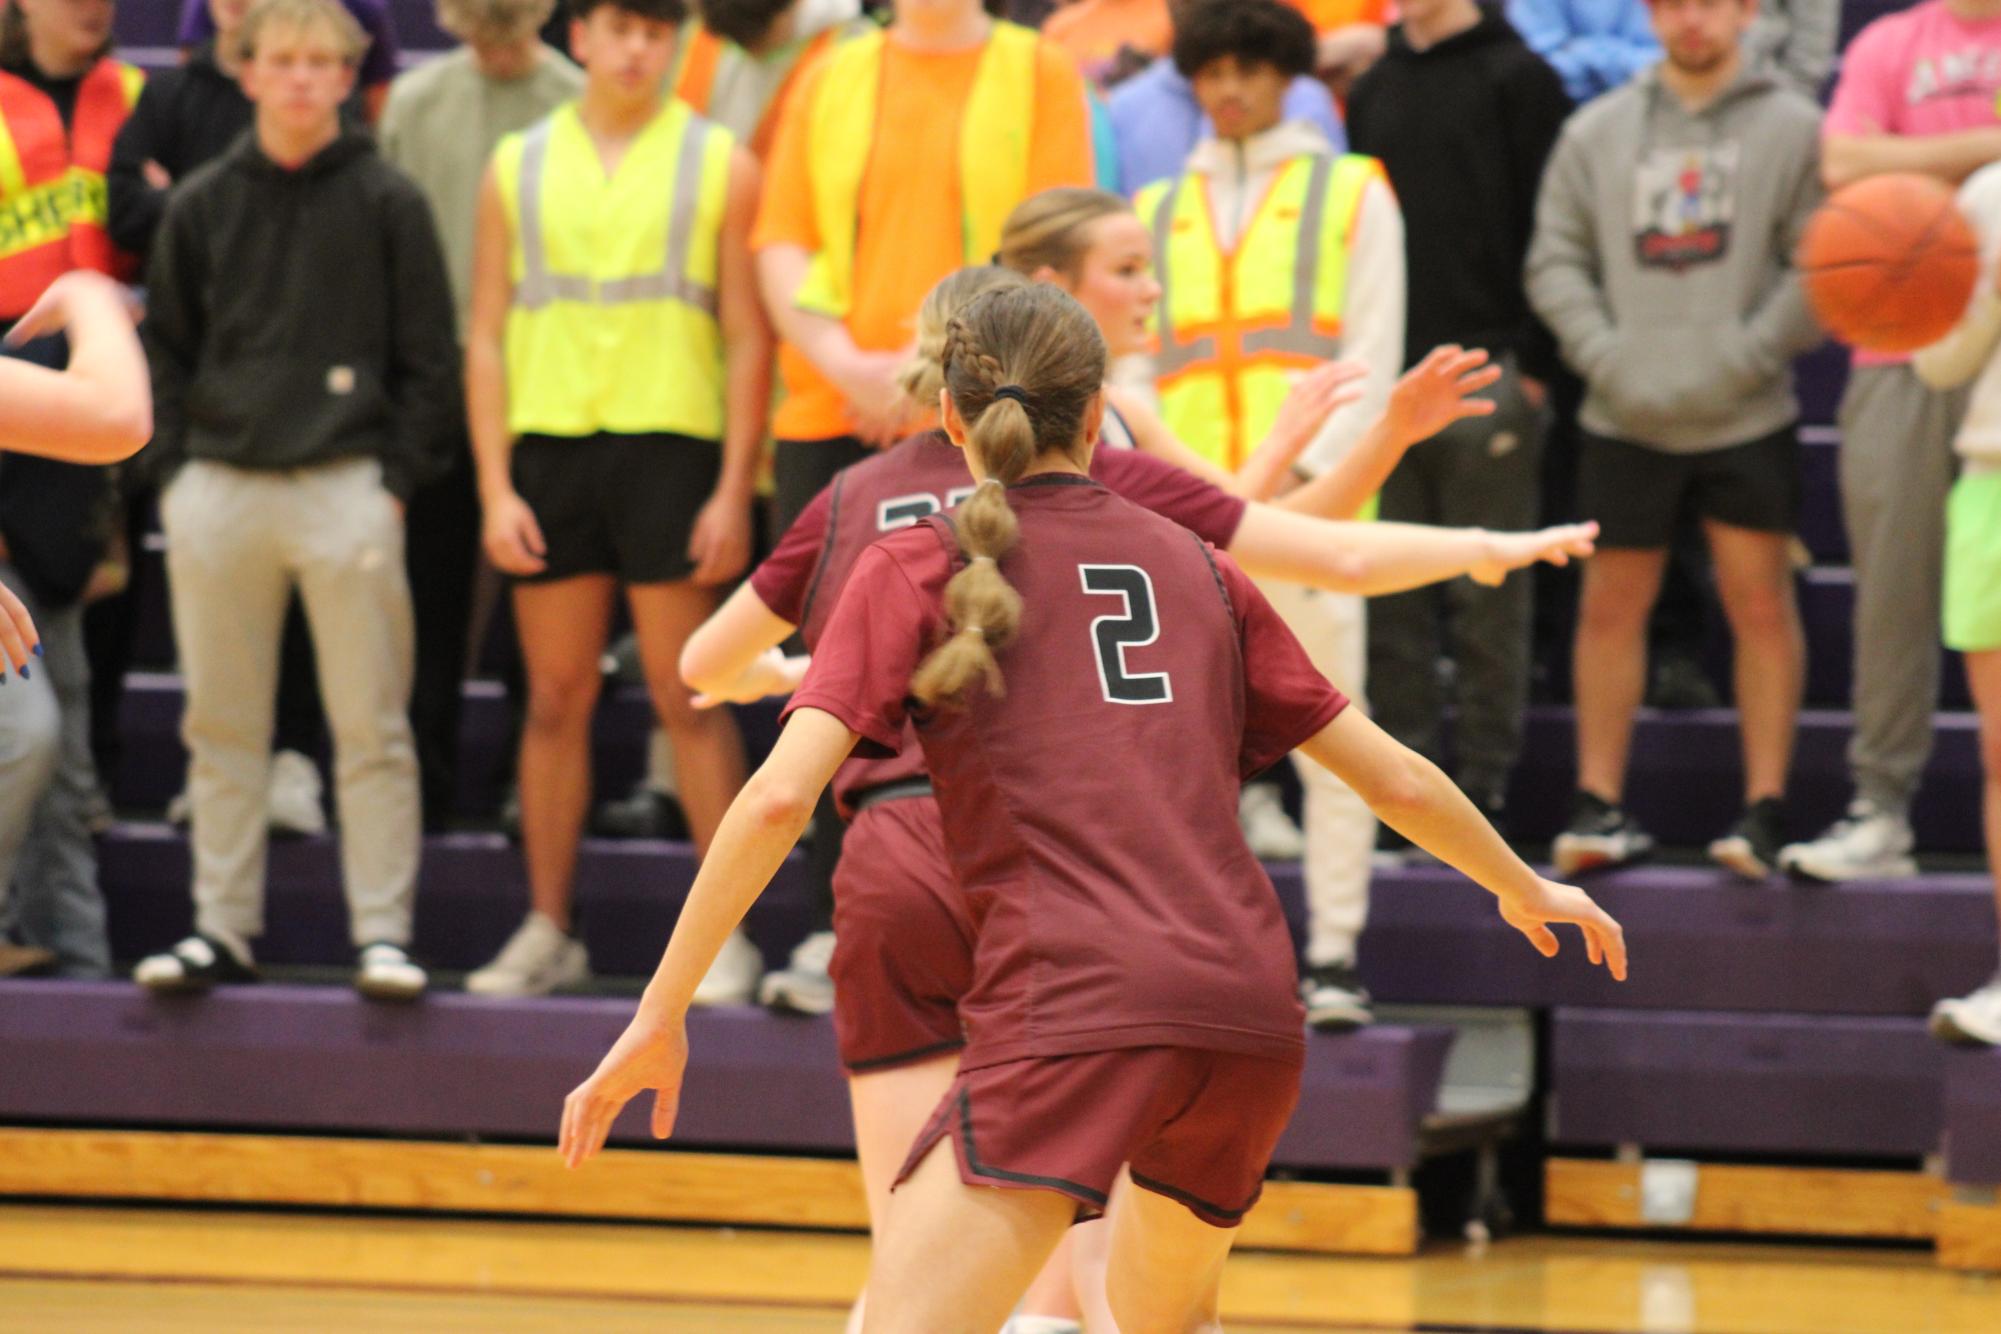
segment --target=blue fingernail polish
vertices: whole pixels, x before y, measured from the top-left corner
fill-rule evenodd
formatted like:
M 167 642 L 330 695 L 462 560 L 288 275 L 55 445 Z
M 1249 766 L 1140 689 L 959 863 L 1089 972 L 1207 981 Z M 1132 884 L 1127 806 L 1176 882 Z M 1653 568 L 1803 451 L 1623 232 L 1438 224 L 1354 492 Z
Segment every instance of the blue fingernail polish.
M 19 669 L 19 673 L 22 679 L 30 679 L 31 674 L 30 669 L 27 665 L 22 665 Z
M 33 647 L 34 656 L 39 658 L 43 656 L 44 652 L 43 644 L 38 641 Z

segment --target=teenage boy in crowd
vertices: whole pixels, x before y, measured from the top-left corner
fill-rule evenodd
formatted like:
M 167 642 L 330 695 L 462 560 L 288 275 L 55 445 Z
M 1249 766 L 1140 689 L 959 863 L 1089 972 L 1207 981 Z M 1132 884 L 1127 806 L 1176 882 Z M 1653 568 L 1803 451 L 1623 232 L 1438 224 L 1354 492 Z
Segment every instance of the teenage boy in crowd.
M 1594 102 L 1567 125 L 1548 169 L 1527 270 L 1529 295 L 1588 389 L 1581 413 L 1580 508 L 1602 523 L 1599 555 L 1586 566 L 1574 655 L 1579 779 L 1571 823 L 1555 842 L 1555 861 L 1565 874 L 1635 860 L 1652 841 L 1621 807 L 1633 719 L 1646 679 L 1646 630 L 1676 528 L 1685 512 L 1700 519 L 1735 646 L 1735 687 L 1744 756 L 1745 811 L 1737 826 L 1710 846 L 1711 857 L 1750 878 L 1775 871 L 1783 838 L 1783 799 L 1804 679 L 1804 646 L 1789 555 L 1800 493 L 1800 450 L 1790 362 L 1821 339 L 1789 261 L 1820 197 L 1817 108 L 1741 52 L 1756 0 L 1653 0 L 1650 13 L 1666 58 L 1626 86 Z
M 263 931 L 266 865 L 265 792 L 280 632 L 295 587 L 305 603 L 334 741 L 342 862 L 360 991 L 376 999 L 412 999 L 427 986 L 426 972 L 408 956 L 420 849 L 420 790 L 408 712 L 413 656 L 412 604 L 404 566 L 404 508 L 417 487 L 442 467 L 457 424 L 459 386 L 450 292 L 431 211 L 416 187 L 380 157 L 367 133 L 343 129 L 340 107 L 353 87 L 365 37 L 336 0 L 262 0 L 244 22 L 244 86 L 256 109 L 254 133 L 177 187 L 153 249 L 146 334 L 154 375 L 158 457 L 176 638 L 188 692 L 182 732 L 190 753 L 195 934 L 139 964 L 134 979 L 154 991 L 187 991 L 255 977 L 251 942 Z

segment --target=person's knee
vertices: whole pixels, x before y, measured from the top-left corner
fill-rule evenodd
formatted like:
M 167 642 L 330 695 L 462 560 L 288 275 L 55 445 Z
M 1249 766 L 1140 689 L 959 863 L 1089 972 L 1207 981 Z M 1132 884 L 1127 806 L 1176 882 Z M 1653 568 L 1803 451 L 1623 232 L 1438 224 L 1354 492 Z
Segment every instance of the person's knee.
M 1797 621 L 1794 593 L 1790 573 L 1782 570 L 1775 578 L 1733 580 L 1728 586 L 1723 599 L 1726 613 L 1734 635 L 1739 638 L 1766 641 L 1790 638 Z
M 1653 599 L 1651 585 L 1641 580 L 1623 575 L 1603 574 L 1594 570 L 1587 574 L 1579 603 L 1577 628 L 1579 635 L 1623 636 L 1636 637 L 1643 633 L 1651 614 Z
M 531 673 L 524 722 L 526 729 L 539 734 L 567 734 L 587 731 L 594 713 L 600 688 L 600 677 L 593 663 L 592 670 Z
M 18 694 L 3 701 L 8 707 L 0 711 L 0 781 L 11 791 L 39 791 L 50 781 L 61 754 L 61 718 L 59 709 L 50 693 L 16 687 Z

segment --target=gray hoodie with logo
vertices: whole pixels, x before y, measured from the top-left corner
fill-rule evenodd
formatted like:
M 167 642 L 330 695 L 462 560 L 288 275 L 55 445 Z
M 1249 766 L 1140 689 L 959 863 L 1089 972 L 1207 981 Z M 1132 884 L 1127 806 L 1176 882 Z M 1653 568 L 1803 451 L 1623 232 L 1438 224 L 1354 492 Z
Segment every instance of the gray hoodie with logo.
M 1566 123 L 1543 178 L 1525 274 L 1530 303 L 1559 340 L 1564 358 L 1588 383 L 1580 420 L 1588 431 L 1672 453 L 1704 452 L 1760 439 L 1797 419 L 1790 360 L 1822 339 L 1790 264 L 1801 232 L 1820 199 L 1818 108 L 1762 67 L 1749 67 L 1707 106 L 1692 112 L 1660 82 L 1657 66 L 1580 110 Z

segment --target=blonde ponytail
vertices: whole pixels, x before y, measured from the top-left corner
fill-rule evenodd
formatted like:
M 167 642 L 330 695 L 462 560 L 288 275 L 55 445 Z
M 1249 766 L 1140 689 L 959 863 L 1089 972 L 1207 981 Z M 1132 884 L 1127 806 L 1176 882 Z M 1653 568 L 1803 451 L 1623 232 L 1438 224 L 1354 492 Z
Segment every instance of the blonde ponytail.
M 995 697 L 1006 693 L 998 656 L 1018 633 L 1022 609 L 1020 596 L 1003 575 L 999 563 L 1018 543 L 1019 524 L 1008 501 L 1006 487 L 1022 478 L 1041 455 L 1058 450 L 1082 464 L 1075 452 L 1089 406 L 1102 389 L 1107 351 L 1094 321 L 1071 297 L 1047 285 L 1019 285 L 988 292 L 972 300 L 948 325 L 941 356 L 946 391 L 967 427 L 967 450 L 978 457 L 986 479 L 953 515 L 954 530 L 965 565 L 945 586 L 946 638 L 921 664 L 910 685 L 911 694 L 928 705 L 959 704 L 977 679 Z

